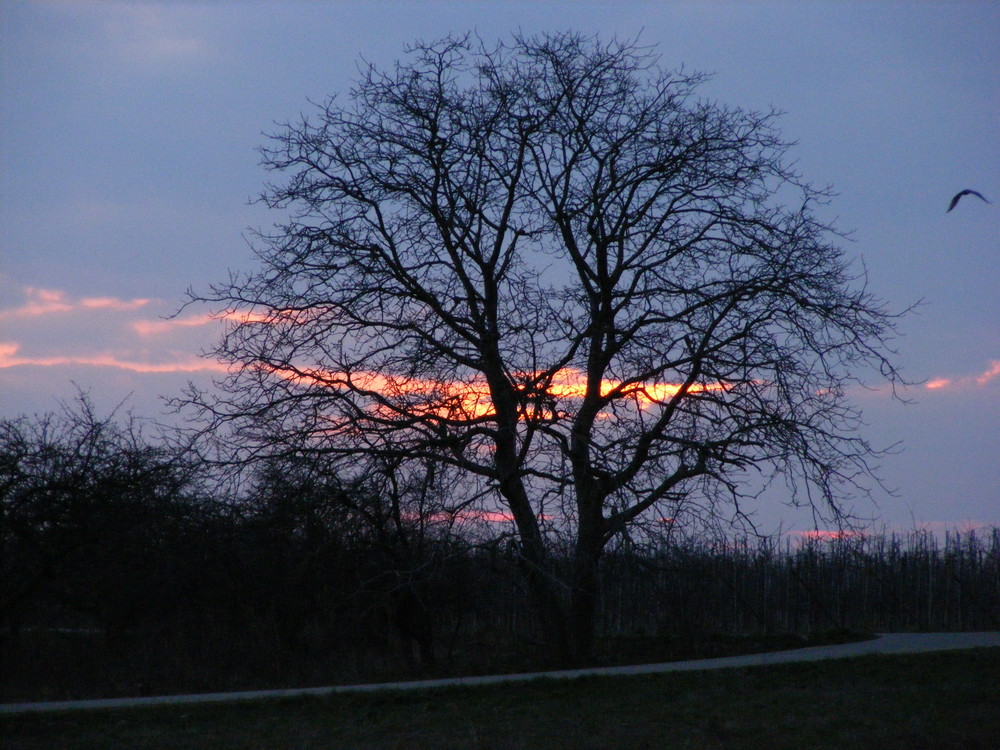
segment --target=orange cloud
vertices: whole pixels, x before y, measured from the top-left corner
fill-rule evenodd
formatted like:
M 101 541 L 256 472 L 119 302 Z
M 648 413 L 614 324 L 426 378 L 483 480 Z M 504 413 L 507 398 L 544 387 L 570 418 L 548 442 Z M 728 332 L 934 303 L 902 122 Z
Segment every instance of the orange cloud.
M 301 374 L 285 370 L 273 369 L 274 374 L 297 384 L 334 388 L 345 387 L 380 394 L 389 398 L 400 398 L 409 401 L 407 410 L 420 414 L 458 420 L 468 420 L 493 414 L 493 408 L 486 382 L 484 378 L 473 378 L 466 382 L 456 381 L 438 381 L 390 376 L 374 373 L 361 373 L 349 375 L 313 370 Z M 413 404 L 414 398 L 424 400 L 424 404 Z
M 641 409 L 656 403 L 661 403 L 674 396 L 682 389 L 682 385 L 665 383 L 639 384 L 625 385 L 620 381 L 606 379 L 601 381 L 601 395 L 606 396 L 617 391 L 623 396 L 636 399 Z M 583 398 L 586 394 L 586 379 L 582 372 L 568 368 L 559 371 L 555 376 L 550 387 L 546 389 L 546 393 L 557 398 Z M 727 389 L 726 384 L 716 383 L 706 385 L 696 384 L 689 387 L 689 392 L 721 391 Z
M 407 402 L 406 410 L 412 413 L 462 421 L 492 415 L 494 411 L 487 383 L 483 377 L 475 377 L 465 381 L 440 381 L 401 377 L 365 372 L 350 375 L 318 370 L 307 370 L 301 373 L 275 367 L 271 372 L 280 377 L 295 383 L 330 388 L 349 388 L 378 394 L 390 398 L 404 398 Z M 568 368 L 556 372 L 548 387 L 536 386 L 540 396 L 524 416 L 551 416 L 559 400 L 579 400 L 585 396 L 587 389 L 586 378 L 580 371 Z M 684 386 L 669 383 L 625 384 L 620 381 L 606 379 L 601 381 L 601 395 L 606 396 L 617 393 L 620 397 L 633 399 L 640 410 L 661 403 L 677 394 Z M 687 390 L 691 393 L 727 390 L 728 385 L 721 383 L 693 385 Z M 534 383 L 538 376 L 522 378 L 525 382 Z M 423 400 L 423 404 L 413 403 L 414 399 Z

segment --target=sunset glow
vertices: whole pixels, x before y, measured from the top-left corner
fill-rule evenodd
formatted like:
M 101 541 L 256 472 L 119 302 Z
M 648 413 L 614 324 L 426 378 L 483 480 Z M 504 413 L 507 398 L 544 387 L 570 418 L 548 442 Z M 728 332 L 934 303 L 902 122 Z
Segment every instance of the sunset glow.
M 380 395 L 389 399 L 403 399 L 409 401 L 405 407 L 410 413 L 464 421 L 492 415 L 494 411 L 487 381 L 482 377 L 474 377 L 466 381 L 438 381 L 370 373 L 343 374 L 316 370 L 298 372 L 274 367 L 272 372 L 283 379 L 307 386 L 313 385 L 328 388 L 346 388 Z M 539 376 L 520 378 L 542 395 L 531 404 L 531 417 L 552 418 L 557 400 L 580 400 L 587 395 L 586 375 L 577 370 L 567 368 L 557 372 L 545 388 L 534 385 Z M 641 410 L 663 403 L 679 393 L 684 386 L 669 383 L 632 384 L 606 379 L 601 381 L 601 395 L 633 400 Z M 694 384 L 687 389 L 688 394 L 726 390 L 730 387 L 724 383 Z M 424 404 L 411 403 L 414 397 L 424 400 Z
M 666 401 L 680 392 L 683 386 L 679 384 L 664 383 L 636 384 L 625 385 L 620 381 L 605 379 L 601 381 L 601 396 L 607 396 L 619 391 L 621 396 L 635 399 L 641 409 Z M 556 373 L 551 386 L 545 391 L 550 395 L 557 398 L 581 399 L 586 395 L 587 387 L 585 374 L 575 369 L 564 369 Z M 728 386 L 722 382 L 713 384 L 693 384 L 687 391 L 692 393 L 727 390 Z
M 500 524 L 513 523 L 515 519 L 512 513 L 508 511 L 463 510 L 456 512 L 439 512 L 426 516 L 426 520 L 432 523 L 447 523 L 458 522 Z M 554 516 L 547 514 L 538 514 L 537 518 L 541 521 L 547 521 L 554 520 Z M 420 516 L 415 513 L 410 520 L 419 520 Z

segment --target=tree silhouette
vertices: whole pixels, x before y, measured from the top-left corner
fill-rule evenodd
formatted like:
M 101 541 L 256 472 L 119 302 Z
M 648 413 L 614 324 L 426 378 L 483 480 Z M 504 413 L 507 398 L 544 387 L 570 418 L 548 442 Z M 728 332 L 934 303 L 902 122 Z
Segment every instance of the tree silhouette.
M 99 418 L 88 396 L 81 393 L 59 413 L 0 420 L 0 557 L 3 561 L 0 603 L 14 633 L 21 617 L 49 601 L 75 612 L 88 614 L 110 635 L 119 638 L 142 619 L 165 618 L 167 612 L 179 606 L 174 588 L 179 582 L 178 568 L 185 562 L 182 541 L 191 516 L 197 512 L 198 467 L 164 444 L 148 441 L 139 421 L 130 415 L 120 422 L 116 413 Z
M 661 70 L 648 48 L 565 33 L 525 37 L 491 48 L 467 36 L 414 45 L 390 72 L 367 66 L 345 105 L 331 98 L 298 123 L 284 125 L 263 151 L 265 165 L 284 176 L 261 199 L 288 217 L 271 232 L 257 237 L 258 270 L 191 296 L 223 312 L 231 323 L 212 355 L 232 366 L 217 392 L 188 393 L 238 462 L 273 453 L 321 452 L 348 476 L 369 458 L 437 463 L 465 478 L 452 487 L 451 511 L 510 521 L 546 636 L 567 662 L 585 661 L 592 651 L 599 561 L 608 542 L 638 523 L 667 517 L 739 518 L 758 485 L 747 481 L 751 471 L 786 477 L 797 501 L 840 517 L 844 499 L 865 483 L 874 449 L 856 431 L 860 418 L 844 390 L 864 371 L 897 382 L 888 347 L 895 319 L 852 271 L 835 228 L 816 217 L 816 206 L 829 198 L 788 167 L 775 113 L 745 111 L 696 98 L 705 75 Z M 555 548 L 569 551 L 570 564 L 557 565 Z

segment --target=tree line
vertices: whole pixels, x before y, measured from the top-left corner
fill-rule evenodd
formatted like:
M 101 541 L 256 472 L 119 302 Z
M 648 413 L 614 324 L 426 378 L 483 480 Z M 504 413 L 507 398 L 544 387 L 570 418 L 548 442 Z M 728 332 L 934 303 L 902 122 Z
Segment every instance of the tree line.
M 164 690 L 206 690 L 331 682 L 546 665 L 545 634 L 520 569 L 518 541 L 505 521 L 443 514 L 425 471 L 346 482 L 314 465 L 276 458 L 262 463 L 243 484 L 231 482 L 218 465 L 197 461 L 168 440 L 148 437 L 134 418 L 98 417 L 85 397 L 59 414 L 0 421 L 2 624 L 5 699 Z M 744 634 L 804 636 L 821 631 L 974 630 L 1000 628 L 1000 529 L 950 534 L 942 542 L 928 533 L 851 535 L 796 544 L 780 538 L 694 534 L 672 526 L 654 539 L 620 538 L 601 562 L 596 643 L 654 642 Z M 567 553 L 556 559 L 570 567 L 573 558 Z

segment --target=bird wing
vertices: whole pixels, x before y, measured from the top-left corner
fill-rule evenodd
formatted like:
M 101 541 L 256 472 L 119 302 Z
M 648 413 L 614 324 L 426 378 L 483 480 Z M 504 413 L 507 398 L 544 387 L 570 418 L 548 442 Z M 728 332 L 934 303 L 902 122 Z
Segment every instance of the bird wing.
M 957 204 L 962 197 L 966 195 L 973 195 L 988 203 L 992 203 L 982 195 L 982 194 L 975 190 L 969 189 L 964 189 L 955 195 L 952 199 L 947 212 L 951 211 Z

